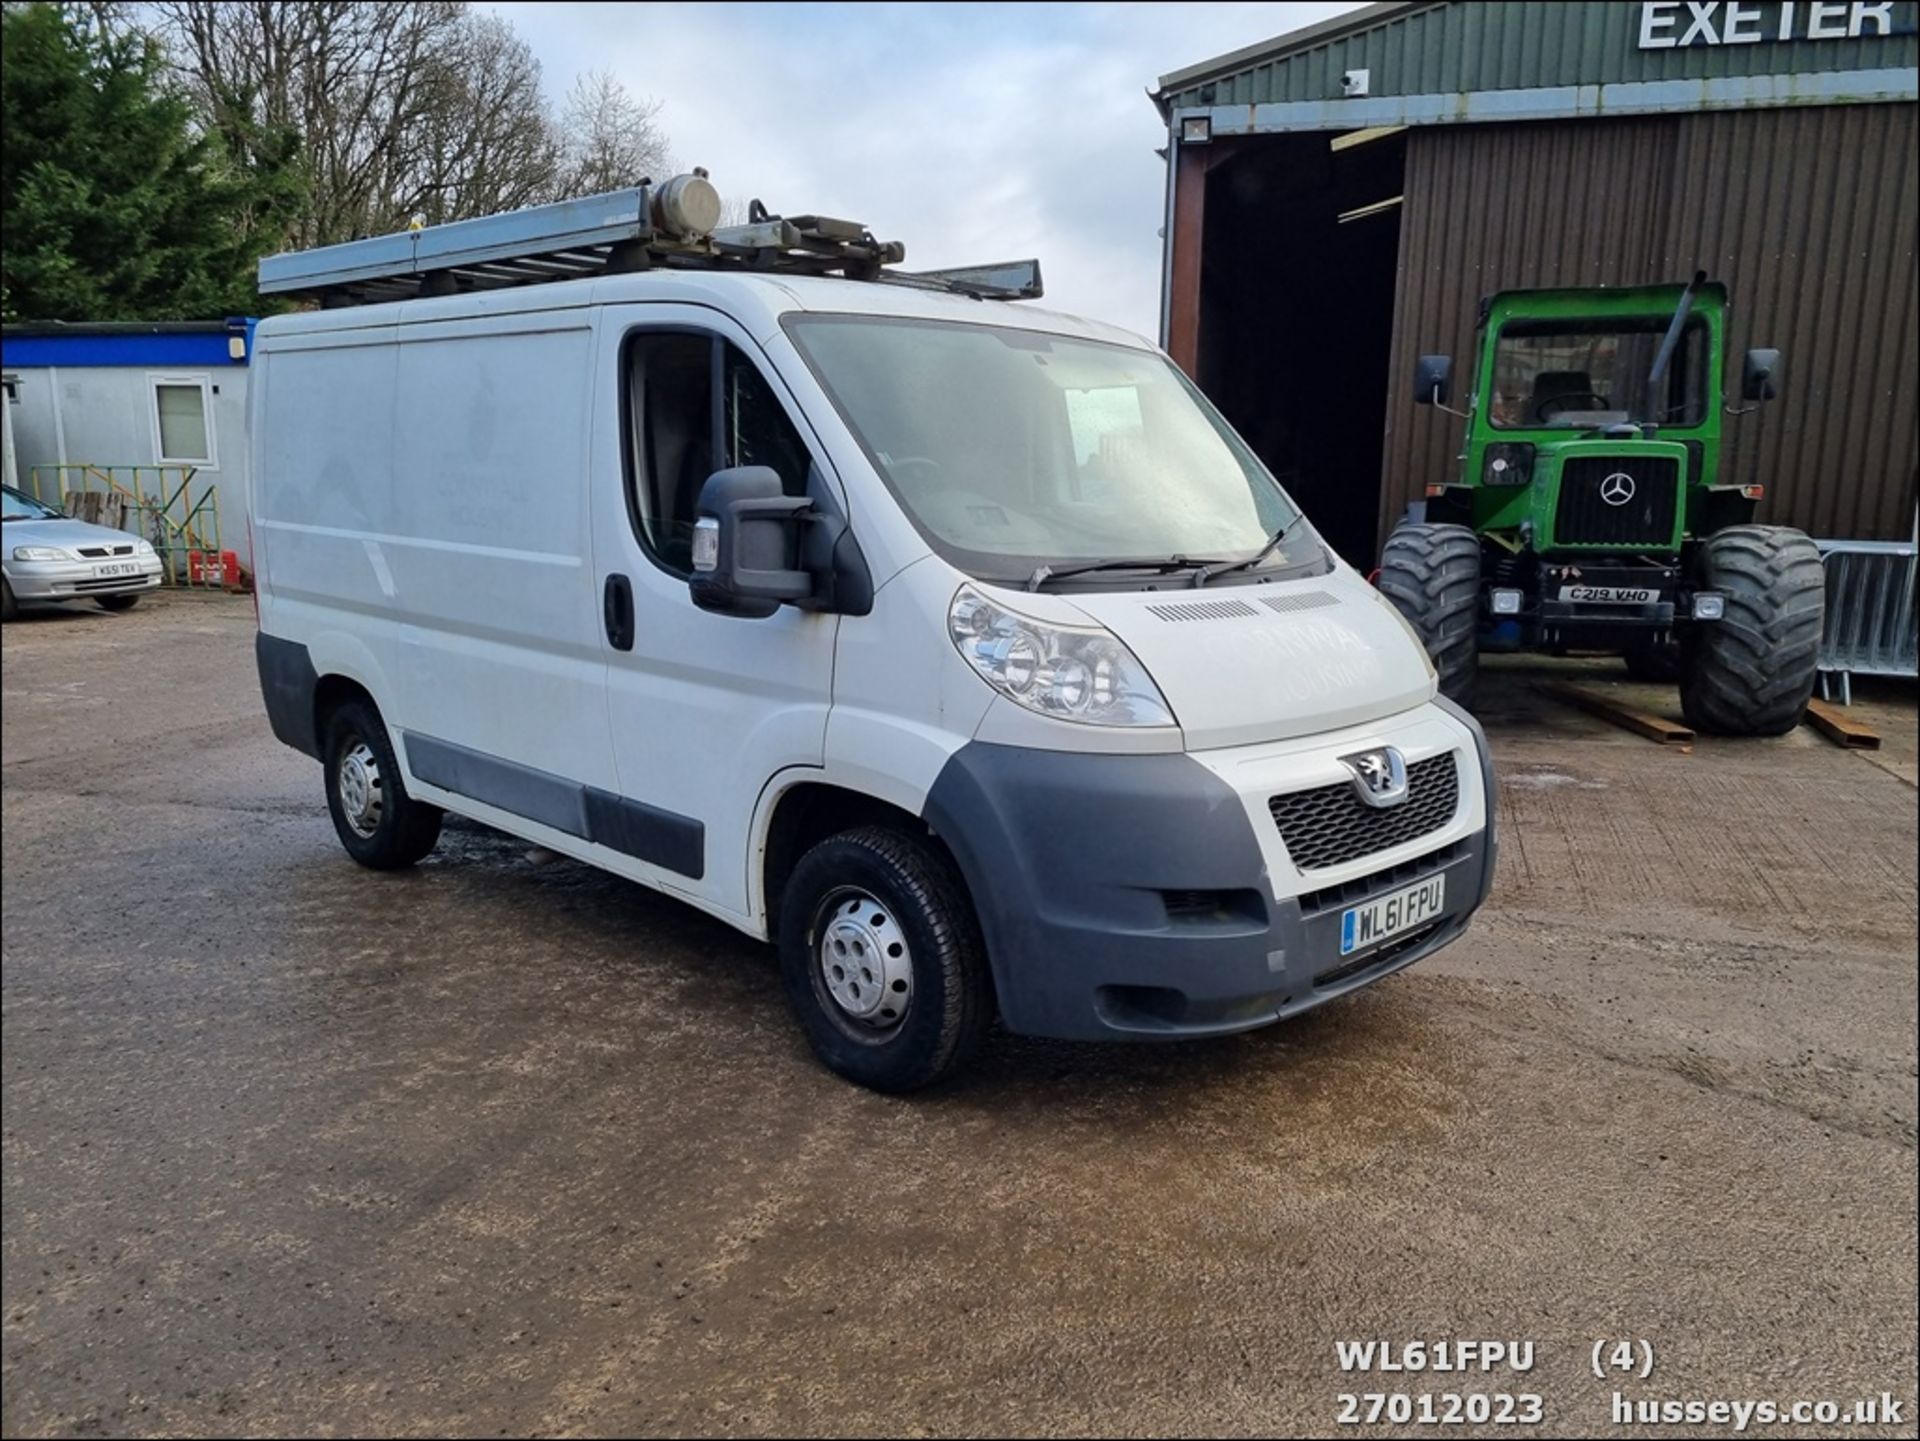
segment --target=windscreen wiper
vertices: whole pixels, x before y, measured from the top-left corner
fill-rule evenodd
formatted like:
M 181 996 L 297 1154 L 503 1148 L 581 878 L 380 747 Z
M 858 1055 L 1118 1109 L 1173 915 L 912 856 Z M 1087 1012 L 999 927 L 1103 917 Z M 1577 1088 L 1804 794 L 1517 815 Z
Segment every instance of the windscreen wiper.
M 1278 529 L 1259 552 L 1245 560 L 1204 565 L 1195 572 L 1192 583 L 1195 588 L 1202 587 L 1216 576 L 1252 568 L 1269 557 L 1280 547 L 1299 521 L 1301 515 L 1297 514 Z
M 1163 558 L 1118 558 L 1081 563 L 1057 568 L 1049 564 L 1039 565 L 1027 579 L 1024 588 L 1030 592 L 1037 591 L 1041 584 L 1051 579 L 1062 579 L 1083 574 L 1114 570 L 1140 570 L 1158 574 L 1197 568 L 1203 569 L 1215 563 L 1205 559 L 1172 556 Z

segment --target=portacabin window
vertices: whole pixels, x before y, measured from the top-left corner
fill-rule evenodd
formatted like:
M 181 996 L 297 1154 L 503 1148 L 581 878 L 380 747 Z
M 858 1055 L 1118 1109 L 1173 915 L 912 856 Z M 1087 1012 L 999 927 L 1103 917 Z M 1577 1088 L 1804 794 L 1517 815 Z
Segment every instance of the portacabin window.
M 714 471 L 737 466 L 769 466 L 779 474 L 786 495 L 806 496 L 812 461 L 807 447 L 764 376 L 739 349 L 718 336 L 694 330 L 642 330 L 629 335 L 625 348 L 625 424 L 628 503 L 638 537 L 650 556 L 665 569 L 681 577 L 690 573 L 693 524 L 701 488 Z
M 203 374 L 154 374 L 149 376 L 152 404 L 152 423 L 156 464 L 165 465 L 190 465 L 206 469 L 218 469 L 218 464 L 210 378 Z

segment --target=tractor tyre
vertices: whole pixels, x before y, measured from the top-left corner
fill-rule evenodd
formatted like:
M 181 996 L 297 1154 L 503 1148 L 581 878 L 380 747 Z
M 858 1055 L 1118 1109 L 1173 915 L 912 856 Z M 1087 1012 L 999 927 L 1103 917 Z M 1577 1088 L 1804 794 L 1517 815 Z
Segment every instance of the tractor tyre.
M 1680 688 L 1684 715 L 1695 729 L 1735 736 L 1778 736 L 1793 730 L 1801 721 L 1815 686 L 1824 622 L 1824 573 L 1818 549 L 1803 532 L 1781 526 L 1739 525 L 1713 533 L 1702 542 L 1695 563 L 1694 586 L 1725 596 L 1724 619 L 1690 624 L 1683 633 Z
M 1478 538 L 1468 526 L 1406 522 L 1394 530 L 1385 547 L 1377 584 L 1422 639 L 1437 672 L 1441 694 L 1463 706 L 1471 701 L 1477 673 L 1479 599 L 1481 576 L 1481 550 Z

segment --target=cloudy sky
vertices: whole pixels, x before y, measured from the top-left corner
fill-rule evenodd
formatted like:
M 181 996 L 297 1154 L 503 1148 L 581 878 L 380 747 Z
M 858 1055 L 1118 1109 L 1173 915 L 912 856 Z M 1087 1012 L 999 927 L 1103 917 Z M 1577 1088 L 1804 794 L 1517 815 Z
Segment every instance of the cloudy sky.
M 909 269 L 1039 255 L 1051 304 L 1153 334 L 1157 328 L 1159 246 L 1164 170 L 1154 152 L 1165 132 L 1147 95 L 1160 75 L 1356 7 L 1344 3 L 866 5 L 493 3 L 533 46 L 556 100 L 583 70 L 608 69 L 638 95 L 656 98 L 679 165 L 705 165 L 725 197 L 761 197 L 775 213 L 819 213 L 853 219 L 907 245 Z

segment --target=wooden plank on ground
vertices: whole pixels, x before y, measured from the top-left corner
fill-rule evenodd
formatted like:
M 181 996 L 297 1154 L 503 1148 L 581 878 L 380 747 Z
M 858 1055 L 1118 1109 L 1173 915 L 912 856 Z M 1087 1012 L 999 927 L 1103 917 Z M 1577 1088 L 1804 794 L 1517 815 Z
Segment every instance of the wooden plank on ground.
M 1689 747 L 1695 739 L 1695 732 L 1689 727 L 1638 709 L 1595 691 L 1565 682 L 1544 682 L 1542 688 L 1547 694 L 1616 725 L 1662 744 Z
M 1809 702 L 1804 721 L 1843 749 L 1878 750 L 1882 743 L 1880 735 L 1846 714 L 1843 709 L 1817 697 Z

